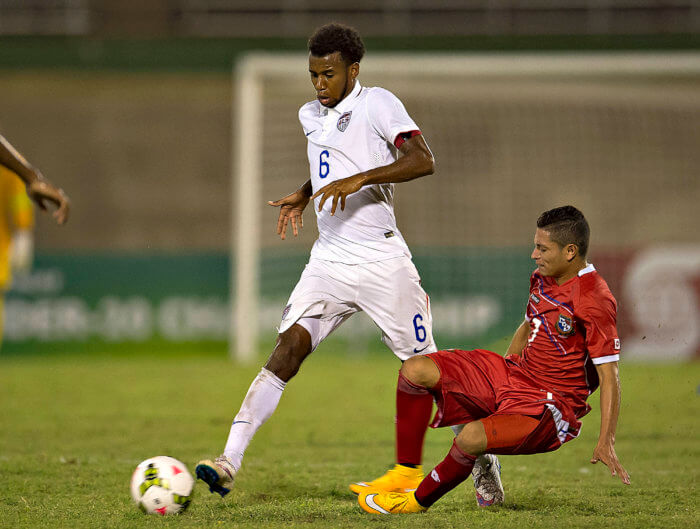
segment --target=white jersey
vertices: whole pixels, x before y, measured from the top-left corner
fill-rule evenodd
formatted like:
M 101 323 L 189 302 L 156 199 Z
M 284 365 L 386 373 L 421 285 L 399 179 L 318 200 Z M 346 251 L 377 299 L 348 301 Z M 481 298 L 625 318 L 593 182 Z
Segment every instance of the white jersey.
M 323 107 L 317 99 L 302 106 L 298 116 L 309 144 L 307 149 L 313 193 L 335 180 L 347 178 L 361 172 L 393 163 L 399 155 L 394 143 L 399 134 L 420 129 L 410 117 L 399 99 L 387 90 L 377 87 L 364 87 L 356 80 L 354 89 L 334 108 Z M 319 236 L 310 252 L 312 258 L 349 264 L 367 263 L 402 256 L 411 257 L 410 251 L 396 225 L 393 203 L 394 184 L 379 184 L 362 187 L 358 192 L 347 197 L 345 210 L 341 211 L 339 203 L 334 216 L 331 216 L 332 200 L 327 200 L 322 211 L 318 212 L 319 196 L 315 200 Z

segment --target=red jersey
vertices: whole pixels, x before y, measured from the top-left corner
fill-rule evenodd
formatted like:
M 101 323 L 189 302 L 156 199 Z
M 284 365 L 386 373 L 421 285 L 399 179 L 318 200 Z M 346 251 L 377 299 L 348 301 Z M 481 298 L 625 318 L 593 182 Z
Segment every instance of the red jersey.
M 530 324 L 530 333 L 527 344 L 516 361 L 527 375 L 547 388 L 557 391 L 571 403 L 578 418 L 591 411 L 585 400 L 598 387 L 599 383 L 595 365 L 619 360 L 620 342 L 616 327 L 617 303 L 604 279 L 600 276 L 592 265 L 588 265 L 575 277 L 559 286 L 553 278 L 542 276 L 537 270 L 531 275 L 529 296 L 526 317 Z

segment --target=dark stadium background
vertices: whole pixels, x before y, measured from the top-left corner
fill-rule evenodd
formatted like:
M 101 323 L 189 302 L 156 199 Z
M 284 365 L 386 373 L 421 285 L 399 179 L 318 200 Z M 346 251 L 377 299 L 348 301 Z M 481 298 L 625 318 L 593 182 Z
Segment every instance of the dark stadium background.
M 73 201 L 73 217 L 66 227 L 55 227 L 48 216 L 38 215 L 35 269 L 30 277 L 18 277 L 8 299 L 6 334 L 2 354 L 120 350 L 144 353 L 152 349 L 226 351 L 230 245 L 231 136 L 231 70 L 238 56 L 252 50 L 304 51 L 307 35 L 318 25 L 334 19 L 356 26 L 366 39 L 368 52 L 586 53 L 699 51 L 700 7 L 694 1 L 657 2 L 649 0 L 598 2 L 575 1 L 419 2 L 409 0 L 345 2 L 225 1 L 204 0 L 135 2 L 125 1 L 56 0 L 52 2 L 0 0 L 0 130 L 51 179 L 66 189 Z M 516 244 L 506 238 L 487 252 L 456 236 L 453 250 L 442 254 L 412 241 L 409 215 L 401 210 L 401 189 L 396 196 L 400 227 L 404 226 L 428 291 L 438 299 L 456 287 L 474 296 L 498 292 L 499 322 L 482 330 L 437 336 L 439 346 L 499 345 L 523 315 L 523 292 L 530 269 L 528 238 Z M 672 242 L 696 252 L 700 246 L 698 210 L 682 206 L 674 218 L 654 218 L 660 229 L 630 243 L 622 226 L 594 215 L 594 261 L 620 298 L 628 264 L 641 252 Z M 280 243 L 264 254 L 262 293 L 283 307 L 308 251 Z M 382 348 L 376 334 L 353 343 L 339 338 L 327 348 L 363 352 Z M 697 178 L 674 183 L 690 202 L 699 198 Z M 700 269 L 696 264 L 687 286 L 696 293 L 694 311 L 700 310 Z M 445 273 L 453 265 L 489 272 L 461 279 Z M 637 332 L 621 302 L 622 339 Z M 642 211 L 619 211 L 616 220 L 631 215 L 654 216 L 653 206 Z M 274 230 L 275 213 L 266 210 L 261 231 Z M 638 184 L 632 179 L 615 183 L 621 195 Z M 264 279 L 285 268 L 286 276 L 272 286 Z M 287 182 L 290 191 L 303 181 L 304 175 L 292 174 Z M 262 351 L 274 340 L 274 327 L 266 328 Z M 697 340 L 697 320 L 689 333 L 676 339 Z M 305 231 L 315 232 L 313 216 L 309 209 Z M 688 143 L 700 141 L 697 120 Z M 494 219 L 472 228 L 488 233 Z M 700 353 L 700 341 L 689 347 L 691 357 Z M 648 191 L 645 204 L 655 204 L 654 189 Z M 605 243 L 595 247 L 596 234 L 605 233 Z M 508 218 L 499 229 L 508 231 Z

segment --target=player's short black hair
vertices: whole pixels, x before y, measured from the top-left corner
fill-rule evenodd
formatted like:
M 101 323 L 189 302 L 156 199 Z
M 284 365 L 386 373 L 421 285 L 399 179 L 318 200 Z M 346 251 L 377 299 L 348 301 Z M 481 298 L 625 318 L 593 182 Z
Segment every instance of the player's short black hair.
M 351 27 L 336 23 L 330 23 L 316 29 L 308 42 L 308 48 L 312 56 L 321 57 L 340 51 L 341 56 L 348 65 L 358 62 L 359 63 L 365 52 L 365 47 L 358 31 Z
M 585 258 L 588 250 L 590 235 L 590 230 L 589 225 L 582 212 L 572 206 L 568 205 L 548 210 L 541 214 L 537 221 L 537 227 L 542 229 L 548 232 L 551 239 L 562 247 L 572 243 L 577 246 L 581 257 Z

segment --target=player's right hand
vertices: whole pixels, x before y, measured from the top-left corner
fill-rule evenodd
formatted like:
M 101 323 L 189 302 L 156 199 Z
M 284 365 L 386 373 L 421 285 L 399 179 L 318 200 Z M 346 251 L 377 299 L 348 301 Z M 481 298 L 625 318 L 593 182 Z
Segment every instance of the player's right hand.
M 46 203 L 48 201 L 57 207 L 52 216 L 60 226 L 68 221 L 70 210 L 70 200 L 63 190 L 55 187 L 49 182 L 40 176 L 27 185 L 27 194 L 37 205 L 43 212 L 48 210 Z
M 619 461 L 613 446 L 611 442 L 599 442 L 595 448 L 590 463 L 595 464 L 600 461 L 607 466 L 610 471 L 612 476 L 618 476 L 624 484 L 629 485 L 630 481 L 629 475 Z
M 299 190 L 277 201 L 268 201 L 268 205 L 275 207 L 280 207 L 280 211 L 277 226 L 277 233 L 283 241 L 286 239 L 286 232 L 288 224 L 291 220 L 293 236 L 298 236 L 299 231 L 303 226 L 303 211 L 309 201 L 309 196 Z

